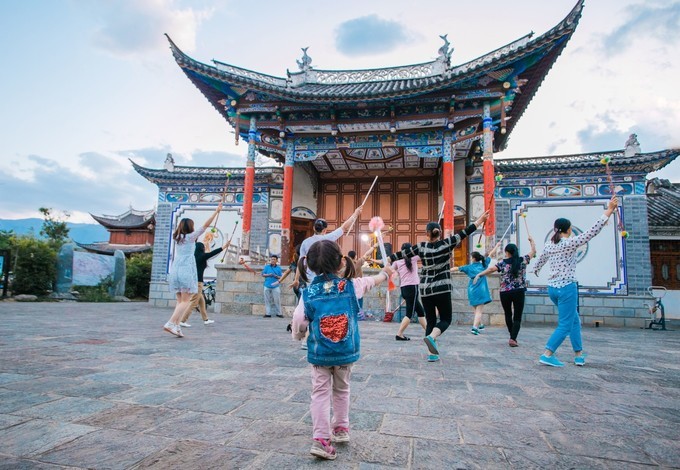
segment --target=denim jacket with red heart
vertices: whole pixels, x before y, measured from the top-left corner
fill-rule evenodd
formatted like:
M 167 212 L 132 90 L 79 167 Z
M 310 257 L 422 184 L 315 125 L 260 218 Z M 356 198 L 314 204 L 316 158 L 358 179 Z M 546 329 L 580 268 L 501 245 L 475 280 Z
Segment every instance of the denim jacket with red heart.
M 329 366 L 342 365 L 356 362 L 360 356 L 360 337 L 358 327 L 358 304 L 352 281 L 334 276 L 317 276 L 303 291 L 305 315 L 309 321 L 308 360 L 312 365 Z

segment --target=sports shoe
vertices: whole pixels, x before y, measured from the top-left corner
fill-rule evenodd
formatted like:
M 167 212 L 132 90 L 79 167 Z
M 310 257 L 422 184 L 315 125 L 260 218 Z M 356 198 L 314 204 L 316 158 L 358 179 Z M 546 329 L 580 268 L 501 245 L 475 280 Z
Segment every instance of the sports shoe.
M 271 315 L 263 315 L 264 318 L 271 318 Z
M 584 366 L 585 364 L 585 356 L 583 355 L 579 356 L 575 356 L 574 360 L 574 364 L 577 366 Z
M 554 367 L 563 367 L 565 363 L 563 363 L 557 359 L 554 355 L 551 356 L 541 355 L 539 361 L 542 364 Z
M 179 326 L 187 328 L 190 328 L 191 326 L 191 325 L 185 322 L 181 322 L 180 321 Z
M 176 327 L 176 330 L 174 334 L 178 337 L 184 337 L 183 333 L 182 332 L 181 328 L 178 324 Z
M 209 325 L 215 323 L 215 321 L 210 319 L 204 321 L 204 325 Z
M 338 426 L 332 431 L 331 441 L 337 443 L 350 442 L 349 429 L 345 427 Z
M 278 318 L 284 318 L 284 315 L 280 314 L 275 316 Z
M 429 356 L 428 354 L 428 362 L 435 362 L 439 361 L 439 355 L 434 354 L 430 354 Z
M 432 355 L 439 355 L 439 353 L 435 339 L 428 335 L 424 339 L 425 342 L 429 351 Z
M 303 350 L 308 350 L 308 347 L 306 343 L 304 342 L 303 342 L 300 349 Z
M 327 439 L 316 438 L 313 440 L 313 444 L 310 450 L 310 453 L 315 456 L 323 459 L 332 460 L 336 460 L 336 453 L 335 448 L 331 445 L 331 441 Z
M 509 339 L 508 343 L 510 347 L 517 347 L 519 346 L 516 340 L 512 339 Z
M 484 324 L 480 324 L 478 327 L 478 331 L 479 329 L 480 331 L 485 329 L 485 325 Z
M 165 331 L 174 335 L 176 335 L 176 326 L 175 324 L 168 321 L 164 326 L 163 328 Z
M 470 331 L 471 334 L 475 335 L 479 335 L 480 333 L 478 328 L 472 327 Z

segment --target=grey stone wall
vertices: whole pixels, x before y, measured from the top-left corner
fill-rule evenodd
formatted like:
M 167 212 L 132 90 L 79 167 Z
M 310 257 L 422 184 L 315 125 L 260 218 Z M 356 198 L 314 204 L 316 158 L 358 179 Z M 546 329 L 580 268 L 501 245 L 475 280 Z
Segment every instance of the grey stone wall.
M 625 242 L 627 274 L 628 278 L 628 294 L 633 295 L 645 295 L 647 288 L 652 284 L 651 263 L 651 256 L 650 252 L 647 201 L 646 195 L 630 195 L 622 197 L 625 221 L 624 225 L 629 234 Z
M 213 306 L 214 312 L 224 314 L 247 315 L 264 315 L 263 282 L 261 275 L 261 267 L 255 267 L 256 274 L 251 273 L 239 266 L 233 267 L 219 264 L 217 271 L 216 302 Z M 640 328 L 647 326 L 648 310 L 644 304 L 650 301 L 646 296 L 629 295 L 624 297 L 610 297 L 581 295 L 579 299 L 579 309 L 583 324 L 587 326 L 596 326 L 596 322 L 603 326 Z M 557 310 L 547 295 L 539 294 L 527 294 L 522 323 L 557 324 Z M 471 325 L 473 318 L 472 310 L 467 300 L 467 288 L 469 277 L 456 273 L 453 277 L 453 293 L 452 298 L 453 322 L 458 325 Z M 499 299 L 499 278 L 491 275 L 488 279 L 493 301 L 484 307 L 483 324 L 505 327 L 505 321 L 503 312 Z M 368 293 L 364 301 L 364 311 L 378 320 L 383 319 L 385 307 L 385 284 Z M 149 302 L 156 307 L 172 308 L 175 304 L 174 293 L 169 292 L 165 282 L 151 282 L 151 288 L 153 299 Z M 284 315 L 292 316 L 295 303 L 295 296 L 286 284 L 281 290 Z M 392 294 L 392 308 L 396 308 L 400 300 L 398 287 Z M 365 275 L 371 275 L 378 272 L 374 270 L 364 269 Z M 394 319 L 395 323 L 401 318 L 398 311 Z
M 268 247 L 268 205 L 253 205 L 252 210 L 250 241 L 250 250 L 255 250 L 260 249 L 261 254 L 265 254 Z
M 152 282 L 166 281 L 166 269 L 169 257 L 168 249 L 169 249 L 171 237 L 171 217 L 173 204 L 169 203 L 159 203 L 156 214 L 156 226 L 155 231 L 151 278 Z

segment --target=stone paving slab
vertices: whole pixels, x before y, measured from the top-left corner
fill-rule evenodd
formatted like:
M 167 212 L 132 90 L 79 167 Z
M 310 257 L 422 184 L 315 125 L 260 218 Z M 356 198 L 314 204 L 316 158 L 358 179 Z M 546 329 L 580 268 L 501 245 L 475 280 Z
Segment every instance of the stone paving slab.
M 362 357 L 352 370 L 351 443 L 338 445 L 338 459 L 334 462 L 320 461 L 311 456 L 310 373 L 305 351 L 284 331 L 288 320 L 218 315 L 215 324 L 207 327 L 198 319 L 181 340 L 161 331 L 171 311 L 142 304 L 18 303 L 3 301 L 0 306 L 0 469 L 114 468 L 125 469 L 272 469 L 301 469 L 327 467 L 355 469 L 544 468 L 680 468 L 680 331 L 654 331 L 635 329 L 585 328 L 583 334 L 588 361 L 584 368 L 574 367 L 568 339 L 557 354 L 567 365 L 560 369 L 541 366 L 536 362 L 553 327 L 542 325 L 524 325 L 519 338 L 520 348 L 508 348 L 505 328 L 489 326 L 481 336 L 472 336 L 466 326 L 452 327 L 440 340 L 441 362 L 428 364 L 420 328 L 412 324 L 407 331 L 413 341 L 395 342 L 397 323 L 361 322 Z

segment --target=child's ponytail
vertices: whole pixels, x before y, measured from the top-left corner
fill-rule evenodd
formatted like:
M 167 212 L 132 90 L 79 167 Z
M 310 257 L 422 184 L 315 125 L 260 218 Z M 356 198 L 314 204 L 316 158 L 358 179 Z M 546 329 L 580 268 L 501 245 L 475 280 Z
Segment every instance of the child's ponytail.
M 298 276 L 299 280 L 300 280 L 306 284 L 309 282 L 306 271 L 307 271 L 307 256 L 303 256 L 298 260 L 297 267 Z
M 351 279 L 355 278 L 356 274 L 355 266 L 353 261 L 348 255 L 343 256 L 343 257 L 345 261 L 345 269 L 342 277 L 346 279 Z

